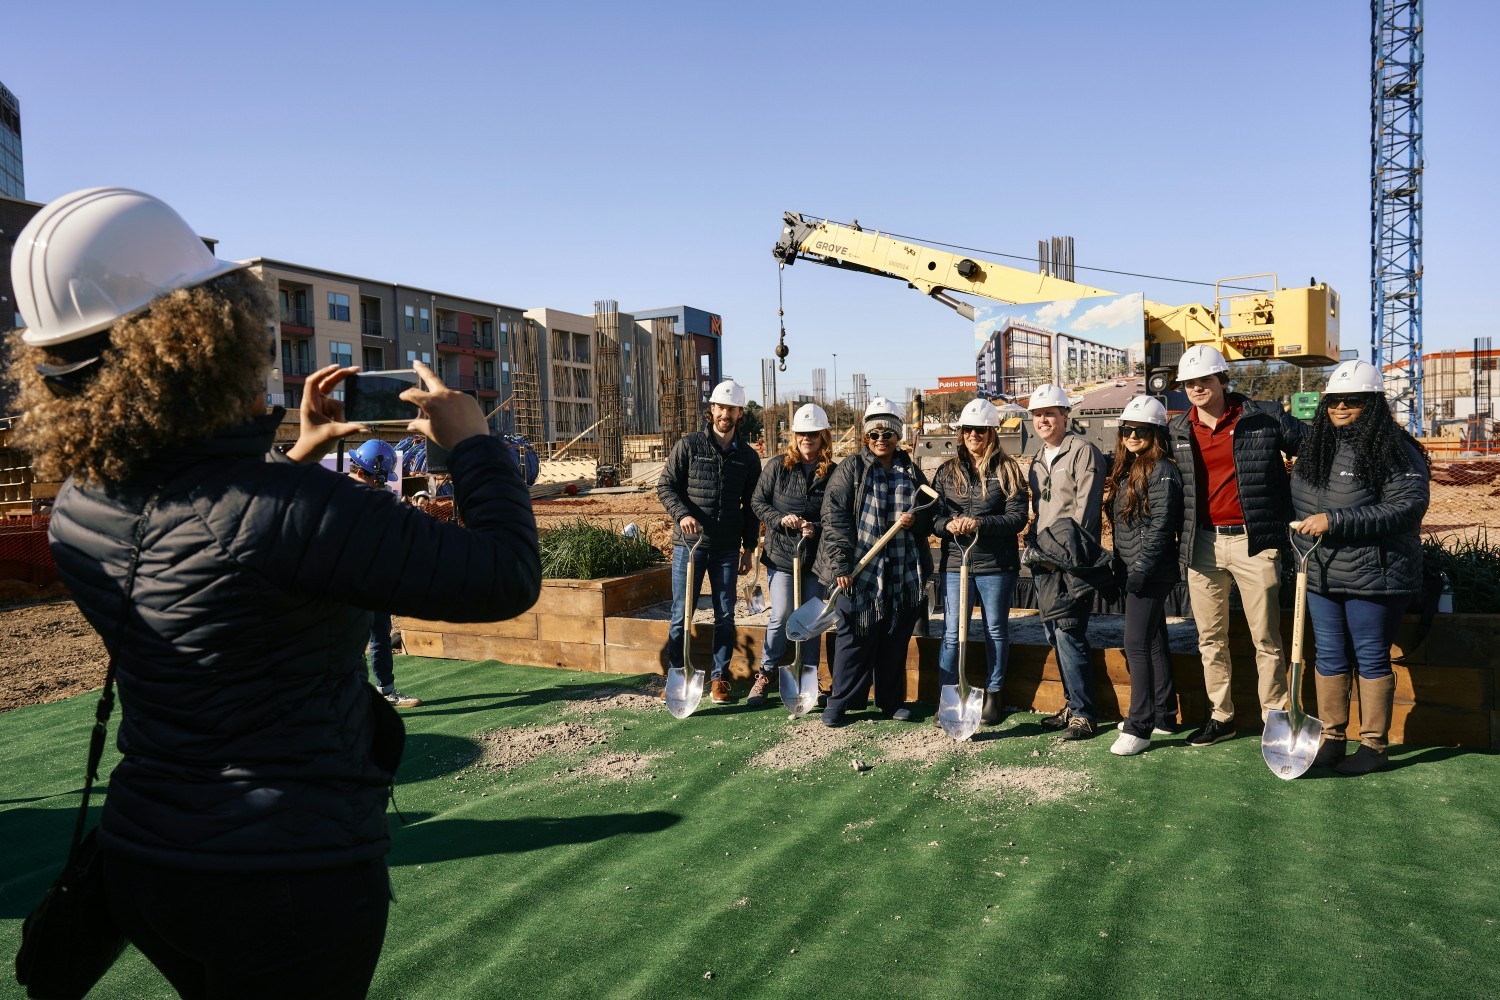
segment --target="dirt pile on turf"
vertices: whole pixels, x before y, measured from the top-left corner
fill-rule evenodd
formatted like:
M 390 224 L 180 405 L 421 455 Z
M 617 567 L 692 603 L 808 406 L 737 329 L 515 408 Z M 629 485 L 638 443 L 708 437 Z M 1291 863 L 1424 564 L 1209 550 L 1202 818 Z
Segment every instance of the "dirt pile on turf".
M 959 787 L 967 793 L 1027 804 L 1056 801 L 1088 789 L 1091 783 L 1088 773 L 1050 766 L 1018 767 L 987 766 L 958 780 Z
M 785 736 L 779 743 L 755 755 L 749 762 L 750 766 L 772 770 L 791 770 L 824 760 L 834 754 L 849 748 L 853 742 L 854 733 L 848 728 L 835 729 L 823 726 L 814 719 L 787 726 Z
M 576 755 L 607 742 L 609 734 L 583 723 L 565 722 L 543 727 L 502 728 L 481 733 L 477 736 L 482 752 L 477 766 L 489 770 L 509 770 L 531 762 L 544 754 Z
M 652 677 L 643 687 L 611 687 L 595 690 L 583 697 L 569 702 L 564 710 L 567 715 L 592 715 L 615 710 L 644 711 L 656 711 L 662 709 L 665 704 L 661 697 L 664 686 L 664 678 Z
M 670 755 L 665 753 L 609 753 L 597 755 L 585 761 L 581 766 L 570 769 L 570 776 L 592 777 L 607 781 L 628 782 L 641 778 L 655 778 L 651 768 L 654 762 Z
M 925 767 L 929 767 L 956 754 L 968 755 L 980 751 L 985 744 L 971 740 L 956 742 L 937 727 L 924 726 L 908 726 L 880 733 L 875 740 L 875 744 L 883 761 L 889 763 L 898 762 L 915 763 Z

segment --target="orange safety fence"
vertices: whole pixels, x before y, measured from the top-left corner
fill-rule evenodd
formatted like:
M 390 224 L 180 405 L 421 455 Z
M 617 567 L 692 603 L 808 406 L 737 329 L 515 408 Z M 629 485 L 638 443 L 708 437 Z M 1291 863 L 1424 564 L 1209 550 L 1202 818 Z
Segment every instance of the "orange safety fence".
M 38 585 L 53 582 L 58 576 L 48 543 L 47 534 L 50 514 L 40 514 L 0 518 L 0 579 L 24 580 Z

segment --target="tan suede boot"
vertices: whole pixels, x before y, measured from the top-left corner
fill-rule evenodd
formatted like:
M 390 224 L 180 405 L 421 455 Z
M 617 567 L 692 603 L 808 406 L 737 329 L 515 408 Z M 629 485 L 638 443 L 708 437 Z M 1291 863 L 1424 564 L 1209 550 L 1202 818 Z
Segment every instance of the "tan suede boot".
M 1346 734 L 1349 718 L 1349 702 L 1352 685 L 1352 673 L 1343 673 L 1327 677 L 1318 672 L 1315 676 L 1318 704 L 1318 714 L 1323 724 L 1322 742 L 1312 763 L 1314 767 L 1331 768 L 1342 761 L 1347 753 Z
M 1395 680 L 1393 674 L 1382 678 L 1372 680 L 1361 677 L 1359 681 L 1361 716 L 1361 745 L 1355 752 L 1335 768 L 1339 773 L 1354 776 L 1367 774 L 1387 767 L 1387 742 L 1393 711 Z

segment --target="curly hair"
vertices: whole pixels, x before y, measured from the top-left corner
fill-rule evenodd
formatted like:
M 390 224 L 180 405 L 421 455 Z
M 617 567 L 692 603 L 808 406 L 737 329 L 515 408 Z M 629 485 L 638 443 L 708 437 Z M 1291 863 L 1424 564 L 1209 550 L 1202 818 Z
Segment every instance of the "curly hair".
M 175 291 L 154 300 L 146 311 L 122 319 L 98 338 L 106 340 L 96 374 L 85 383 L 77 395 L 55 396 L 34 366 L 71 363 L 92 344 L 80 341 L 44 349 L 15 341 L 7 375 L 23 413 L 15 428 L 17 444 L 30 453 L 39 478 L 60 479 L 71 476 L 90 482 L 117 482 L 126 479 L 139 462 L 166 450 L 241 424 L 260 410 L 270 358 L 267 328 L 274 315 L 272 301 L 258 278 L 238 270 L 199 286 Z
M 817 464 L 814 477 L 821 479 L 826 477 L 833 461 L 832 454 L 832 434 L 826 429 L 817 432 L 818 436 Z M 794 469 L 803 461 L 794 433 L 784 452 L 782 460 L 784 469 L 789 471 Z
M 1128 522 L 1140 515 L 1149 515 L 1149 478 L 1159 461 L 1172 461 L 1167 429 L 1162 426 L 1152 426 L 1153 433 L 1148 439 L 1149 447 L 1138 455 L 1127 450 L 1123 433 L 1119 435 L 1115 456 L 1105 489 L 1105 509 L 1109 511 L 1112 522 L 1118 520 Z M 1123 495 L 1124 503 L 1117 519 L 1113 512 L 1117 495 Z
M 985 452 L 976 460 L 961 440 L 955 454 L 943 464 L 944 468 L 951 466 L 950 473 L 958 479 L 955 487 L 961 496 L 966 494 L 968 480 L 977 478 L 980 483 L 981 496 L 986 497 L 990 478 L 998 479 L 1003 496 L 1012 496 L 1020 489 L 1023 479 L 1018 463 L 1005 450 L 999 441 L 998 432 L 991 428 L 987 432 Z
M 1335 428 L 1329 416 L 1326 395 L 1320 402 L 1307 437 L 1299 451 L 1292 473 L 1315 487 L 1325 489 L 1328 485 L 1334 459 L 1341 441 L 1347 441 L 1354 453 L 1353 470 L 1356 482 L 1379 497 L 1388 478 L 1393 474 L 1410 468 L 1410 460 L 1405 447 L 1408 442 L 1416 448 L 1424 463 L 1431 464 L 1426 450 L 1418 441 L 1396 423 L 1383 397 L 1376 393 L 1363 393 L 1364 405 L 1355 421 L 1344 429 Z

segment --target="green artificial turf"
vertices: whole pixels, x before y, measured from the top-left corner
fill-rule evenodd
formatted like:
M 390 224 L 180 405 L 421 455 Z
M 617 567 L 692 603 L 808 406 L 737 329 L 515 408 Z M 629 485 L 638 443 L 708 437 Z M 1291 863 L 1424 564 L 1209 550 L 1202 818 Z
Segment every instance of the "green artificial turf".
M 373 997 L 968 997 L 1002 995 L 1088 997 L 1500 997 L 1499 757 L 1435 748 L 1398 750 L 1393 770 L 1358 780 L 1315 776 L 1284 783 L 1267 771 L 1253 735 L 1199 751 L 1163 737 L 1142 757 L 1111 756 L 1112 728 L 1085 744 L 1060 745 L 1025 713 L 982 735 L 981 749 L 928 766 L 882 761 L 872 745 L 901 723 L 856 722 L 855 748 L 791 773 L 749 766 L 750 758 L 817 716 L 791 723 L 777 702 L 762 710 L 705 707 L 683 722 L 659 710 L 571 718 L 609 732 L 609 743 L 587 753 L 667 752 L 633 783 L 611 782 L 567 771 L 582 759 L 545 756 L 506 773 L 477 766 L 480 731 L 561 722 L 564 701 L 604 686 L 644 679 L 406 657 L 396 662 L 402 688 L 426 700 L 404 714 L 410 735 L 398 789 L 391 868 L 396 897 Z M 70 829 L 94 696 L 0 715 L 6 779 L 0 797 L 0 946 L 13 955 L 23 917 L 60 864 Z M 988 767 L 1062 769 L 1087 775 L 1087 787 L 1050 802 L 961 792 L 960 780 Z M 154 969 L 129 950 L 95 993 L 116 998 L 171 995 Z M 0 995 L 20 995 L 7 975 Z M 851 755 L 874 766 L 856 772 Z

